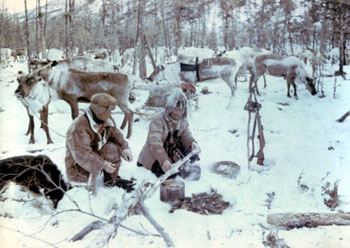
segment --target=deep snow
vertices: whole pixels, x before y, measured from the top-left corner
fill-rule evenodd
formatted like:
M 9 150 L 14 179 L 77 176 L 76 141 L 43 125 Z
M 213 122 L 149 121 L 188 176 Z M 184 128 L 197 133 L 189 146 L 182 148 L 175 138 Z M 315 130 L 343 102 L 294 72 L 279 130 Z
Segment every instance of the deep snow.
M 286 82 L 281 78 L 267 76 L 267 88 L 263 89 L 262 78 L 259 83 L 261 95 L 258 99 L 262 105 L 261 114 L 266 144 L 264 151 L 265 155 L 265 166 L 256 165 L 256 158 L 251 164 L 251 170 L 248 170 L 247 155 L 247 132 L 248 112 L 243 109 L 248 97 L 247 83 L 240 82 L 230 108 L 226 108 L 230 95 L 229 87 L 221 80 L 213 80 L 196 85 L 198 92 L 206 85 L 212 93 L 208 95 L 199 94 L 199 109 L 191 112 L 189 117 L 190 127 L 202 150 L 200 163 L 202 170 L 201 181 L 185 181 L 185 195 L 190 197 L 192 193 L 209 192 L 212 187 L 232 205 L 220 215 L 203 216 L 186 210 L 177 210 L 173 213 L 169 213 L 170 205 L 159 201 L 159 189 L 154 196 L 145 202 L 153 216 L 171 237 L 177 247 L 265 247 L 262 243 L 263 238 L 269 231 L 278 229 L 267 224 L 266 217 L 268 213 L 293 212 L 331 212 L 324 204 L 323 188 L 327 182 L 339 184 L 340 205 L 335 211 L 350 212 L 350 183 L 348 179 L 350 172 L 350 118 L 341 123 L 334 121 L 350 109 L 350 81 L 337 78 L 335 100 L 333 97 L 334 77 L 324 79 L 325 97 L 312 96 L 303 85 L 298 85 L 298 99 L 286 97 Z M 0 247 L 43 247 L 52 245 L 58 247 L 87 247 L 96 236 L 97 231 L 93 231 L 81 241 L 72 243 L 68 240 L 88 224 L 96 219 L 93 215 L 108 219 L 112 211 L 122 203 L 123 190 L 119 188 L 108 189 L 100 187 L 96 195 L 91 197 L 84 188 L 73 188 L 59 204 L 57 211 L 52 210 L 44 198 L 42 208 L 33 207 L 33 197 L 12 184 L 2 196 L 9 199 L 0 201 Z M 60 168 L 64 174 L 65 133 L 71 122 L 69 105 L 62 101 L 55 101 L 50 104 L 49 124 L 54 145 L 46 145 L 46 137 L 36 117 L 35 145 L 28 145 L 29 137 L 24 135 L 27 130 L 28 119 L 24 106 L 13 96 L 17 86 L 16 77 L 17 70 L 25 70 L 25 64 L 16 63 L 11 66 L 0 70 L 0 118 L 1 142 L 0 146 L 1 158 L 31 153 L 27 151 L 44 149 L 39 153 L 48 155 Z M 330 226 L 326 227 L 279 230 L 278 236 L 291 248 L 311 247 L 350 247 L 350 227 Z M 135 115 L 134 131 L 129 143 L 134 155 L 134 160 L 129 163 L 124 161 L 120 170 L 121 177 L 127 178 L 135 177 L 138 184 L 144 180 L 155 181 L 156 177 L 148 171 L 136 166 L 136 161 L 147 136 L 149 120 L 144 117 Z M 139 235 L 120 227 L 116 236 L 109 243 L 110 247 L 166 247 L 164 240 L 160 237 Z M 210 172 L 210 164 L 222 160 L 231 160 L 240 165 L 241 169 L 236 179 L 229 179 Z M 128 217 L 122 224 L 130 228 L 149 234 L 157 234 L 156 230 L 142 215 Z M 141 107 L 147 98 L 147 91 L 136 89 L 137 101 L 130 106 L 134 109 Z M 113 115 L 117 123 L 121 123 L 123 116 L 117 109 Z M 86 214 L 72 210 L 77 207 L 72 203 L 73 199 Z M 298 180 L 301 176 L 300 182 L 309 188 L 304 192 L 298 185 Z M 269 210 L 267 200 L 273 191 L 274 195 Z M 81 110 L 87 108 L 88 104 L 79 104 Z M 338 68 L 329 66 L 328 70 L 333 71 Z M 350 74 L 349 65 L 344 69 Z

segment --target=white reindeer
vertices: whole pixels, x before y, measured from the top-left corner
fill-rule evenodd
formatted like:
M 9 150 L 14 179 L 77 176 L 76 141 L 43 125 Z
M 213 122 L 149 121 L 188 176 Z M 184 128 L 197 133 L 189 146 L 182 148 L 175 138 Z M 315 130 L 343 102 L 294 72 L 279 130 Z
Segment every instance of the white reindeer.
M 267 73 L 273 76 L 284 77 L 287 81 L 287 96 L 290 97 L 290 85 L 292 85 L 294 89 L 294 96 L 297 97 L 297 91 L 295 81 L 296 80 L 305 84 L 306 87 L 310 92 L 313 96 L 317 93 L 311 76 L 307 72 L 305 68 L 303 63 L 297 58 L 293 56 L 285 57 L 277 55 L 271 54 L 266 54 L 257 56 L 254 61 L 254 73 L 251 78 L 250 84 L 257 88 L 257 93 L 259 94 L 257 83 L 260 77 L 265 73 Z
M 202 60 L 200 64 L 194 65 L 187 65 L 186 71 L 180 71 L 180 67 L 183 66 L 176 63 L 166 66 L 158 66 L 154 72 L 147 78 L 152 82 L 155 81 L 166 80 L 170 82 L 180 82 L 180 79 L 186 82 L 194 83 L 198 81 L 203 81 L 212 79 L 221 78 L 229 87 L 231 91 L 231 99 L 228 105 L 229 107 L 233 96 L 234 96 L 236 88 L 233 82 L 234 82 L 234 76 L 237 72 L 239 68 L 240 64 L 235 61 L 236 60 L 229 58 L 220 57 L 216 58 L 206 58 Z M 184 58 L 179 56 L 179 60 Z

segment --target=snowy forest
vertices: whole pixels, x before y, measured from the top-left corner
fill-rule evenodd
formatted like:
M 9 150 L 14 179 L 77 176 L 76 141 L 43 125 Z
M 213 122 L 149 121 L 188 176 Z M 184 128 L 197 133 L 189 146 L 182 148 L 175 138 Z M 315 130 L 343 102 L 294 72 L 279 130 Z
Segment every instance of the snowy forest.
M 1 9 L 0 47 L 7 47 L 11 49 L 28 48 L 29 55 L 38 57 L 40 51 L 51 48 L 63 49 L 67 58 L 78 50 L 78 54 L 94 49 L 106 48 L 110 53 L 117 49 L 121 55 L 129 48 L 137 47 L 141 65 L 146 53 L 144 36 L 150 48 L 166 47 L 170 53 L 176 55 L 179 47 L 207 47 L 215 51 L 222 50 L 230 51 L 244 46 L 262 48 L 267 49 L 276 54 L 285 55 L 299 55 L 303 50 L 310 49 L 325 54 L 334 48 L 339 48 L 340 67 L 347 62 L 345 57 L 345 50 L 350 47 L 349 42 L 349 4 L 344 0 L 322 0 L 294 1 L 288 0 L 280 1 L 272 0 L 252 1 L 248 0 L 232 1 L 207 0 L 193 1 L 172 0 L 152 1 L 106 0 L 97 1 L 69 0 L 59 0 L 55 1 L 37 0 L 37 9 L 15 14 L 8 13 L 6 8 Z M 144 68 L 141 77 L 145 77 Z
M 196 247 L 285 248 L 347 248 L 350 241 L 350 0 L 23 0 L 23 9 L 14 12 L 3 0 L 0 7 L 0 206 L 0 248 L 25 247 Z M 88 184 L 69 184 L 65 164 L 67 131 L 74 118 L 74 107 L 63 97 L 53 97 L 66 82 L 64 77 L 54 76 L 75 71 L 100 75 L 123 75 L 134 81 L 128 92 L 115 95 L 128 94 L 128 108 L 134 115 L 129 127 L 120 129 L 133 154 L 133 161 L 122 160 L 118 175 L 135 183 L 135 191 L 128 192 L 119 187 L 105 187 L 100 176 L 93 191 Z M 173 165 L 166 174 L 158 178 L 151 171 L 135 165 L 147 139 L 151 120 L 164 110 L 164 101 L 175 88 L 183 90 L 188 100 L 187 117 L 189 128 L 199 147 Z M 33 170 L 37 173 L 23 181 L 20 172 L 7 172 L 15 156 L 47 157 L 63 177 L 54 185 L 63 195 L 56 203 L 44 187 L 37 192 L 25 183 L 53 181 L 53 176 L 42 168 Z M 196 179 L 177 176 L 174 180 L 165 180 L 189 163 L 190 157 L 199 152 L 200 160 L 195 162 L 199 169 Z M 126 111 L 118 105 L 112 113 L 116 126 L 121 127 Z M 25 96 L 19 91 L 30 77 L 30 94 Z M 77 110 L 81 116 L 89 107 L 89 102 L 79 102 Z M 40 72 L 54 65 L 45 79 Z M 35 2 L 36 8 L 28 8 L 29 1 Z M 23 162 L 27 170 L 33 169 Z

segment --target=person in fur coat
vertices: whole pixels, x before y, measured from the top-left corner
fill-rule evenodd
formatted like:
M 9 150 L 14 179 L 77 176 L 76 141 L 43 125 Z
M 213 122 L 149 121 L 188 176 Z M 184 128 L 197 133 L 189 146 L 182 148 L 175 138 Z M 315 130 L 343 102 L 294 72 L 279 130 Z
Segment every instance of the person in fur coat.
M 105 186 L 116 186 L 121 187 L 129 191 L 133 190 L 133 182 L 121 179 L 118 174 L 121 163 L 121 158 L 127 161 L 132 161 L 133 157 L 132 152 L 122 134 L 116 127 L 115 123 L 111 115 L 112 110 L 116 107 L 116 99 L 110 95 L 105 93 L 96 93 L 91 98 L 91 103 L 89 109 L 75 119 L 67 131 L 66 140 L 66 150 L 65 163 L 67 176 L 70 182 L 88 183 L 89 188 L 94 190 L 96 178 L 102 170 L 104 177 L 103 181 Z
M 161 113 L 155 116 L 150 123 L 147 139 L 139 155 L 137 163 L 138 167 L 144 167 L 151 170 L 158 178 L 171 168 L 172 164 L 189 153 L 194 149 L 199 147 L 190 130 L 187 118 L 187 98 L 180 88 L 174 88 L 168 97 L 164 112 Z M 171 147 L 176 147 L 177 154 L 169 153 Z

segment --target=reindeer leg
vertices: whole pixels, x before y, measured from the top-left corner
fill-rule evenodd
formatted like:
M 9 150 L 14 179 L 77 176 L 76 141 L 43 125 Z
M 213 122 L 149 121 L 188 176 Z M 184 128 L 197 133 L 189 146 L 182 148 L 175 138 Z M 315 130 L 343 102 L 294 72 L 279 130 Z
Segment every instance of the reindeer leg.
M 48 105 L 47 105 L 43 107 L 43 109 L 40 114 L 41 114 L 42 124 L 42 125 L 47 137 L 47 144 L 52 144 L 53 142 L 51 138 L 49 133 L 48 120 Z
M 287 80 L 287 97 L 291 98 L 289 97 L 291 97 L 290 94 L 290 83 L 288 78 Z
M 44 119 L 43 113 L 44 112 L 40 111 L 40 117 L 41 123 L 40 128 L 44 129 L 43 119 Z
M 28 128 L 26 134 L 24 135 L 28 135 L 32 132 L 30 131 L 34 128 L 32 126 L 34 122 L 33 117 L 28 114 L 29 120 Z
M 297 90 L 296 85 L 294 81 L 295 80 L 292 80 L 292 84 L 294 91 L 294 95 L 297 99 Z
M 28 131 L 30 135 L 30 137 L 29 144 L 33 144 L 35 143 L 34 134 L 34 119 L 32 115 L 29 115 L 29 124 Z
M 127 137 L 125 138 L 130 138 L 132 134 L 133 117 L 133 113 L 131 109 L 128 106 L 124 105 L 119 105 L 120 108 L 124 113 L 125 114 L 124 119 L 121 126 L 121 129 L 124 129 L 126 125 L 127 124 L 128 124 L 128 128 Z
M 228 70 L 227 69 L 223 70 L 220 74 L 221 79 L 222 78 L 229 87 L 231 91 L 231 97 L 233 97 L 235 93 L 236 87 L 233 83 L 234 79 L 232 70 Z
M 31 125 L 33 125 L 34 121 L 31 121 L 31 115 L 29 114 L 29 110 L 27 106 L 25 106 L 26 108 L 29 119 L 28 127 L 27 131 L 25 135 L 29 135 L 30 134 L 32 129 Z
M 267 87 L 265 74 L 263 74 L 264 84 L 264 88 L 266 88 Z
M 61 99 L 65 101 L 70 105 L 71 111 L 71 116 L 73 120 L 79 115 L 78 102 L 78 100 L 76 96 L 74 95 L 62 93 L 60 95 Z
M 72 116 L 71 114 L 73 121 L 79 114 L 78 103 L 77 99 L 74 99 L 73 101 L 69 103 L 71 108 L 71 110 Z
M 128 121 L 127 115 L 124 111 L 124 118 L 120 128 L 123 129 L 124 129 Z
M 235 84 L 235 86 L 237 86 L 238 76 L 240 72 L 244 69 L 244 67 L 242 64 L 236 72 L 235 79 L 234 78 Z
M 132 134 L 133 117 L 133 111 L 132 113 L 131 109 L 128 117 L 128 131 L 127 138 L 130 138 Z

